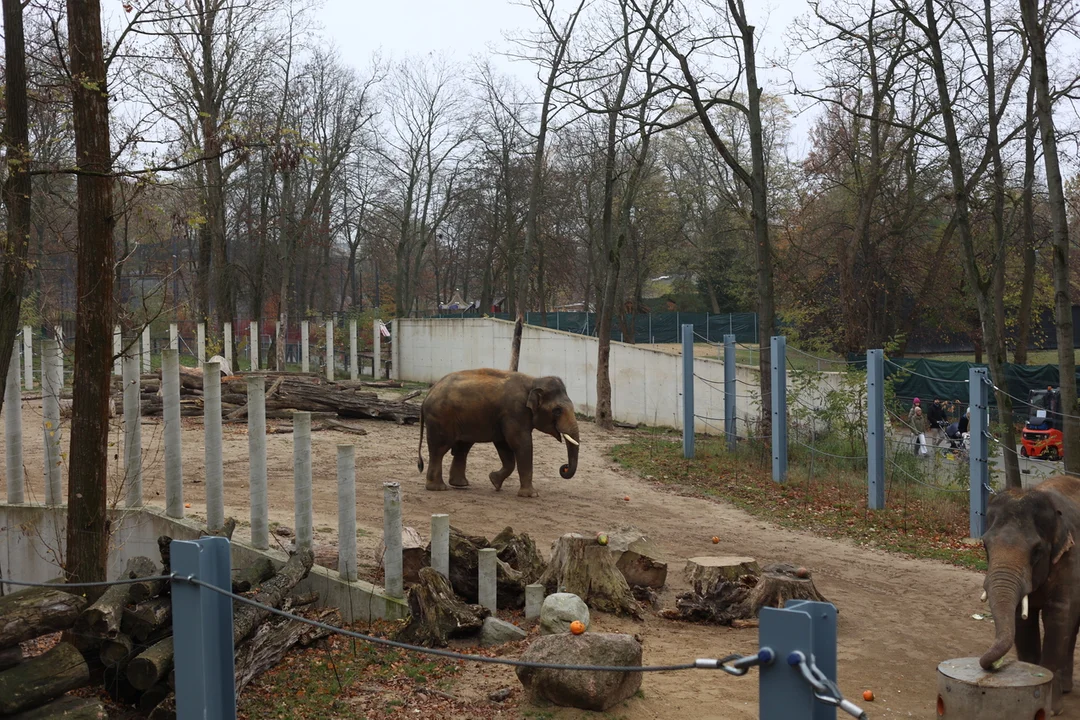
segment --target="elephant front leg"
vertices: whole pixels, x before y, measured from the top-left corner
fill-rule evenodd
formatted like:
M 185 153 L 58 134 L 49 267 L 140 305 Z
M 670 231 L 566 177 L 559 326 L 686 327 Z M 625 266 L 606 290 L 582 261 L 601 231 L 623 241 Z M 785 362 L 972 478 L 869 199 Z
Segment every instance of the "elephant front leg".
M 1039 609 L 1032 609 L 1027 620 L 1022 619 L 1018 610 L 1015 619 L 1015 645 L 1018 659 L 1022 662 L 1031 663 L 1037 665 L 1041 662 L 1040 615 Z
M 497 471 L 490 473 L 489 478 L 496 490 L 500 490 L 505 480 L 515 470 L 515 454 L 508 444 L 504 442 L 495 442 L 494 444 L 503 466 Z
M 533 474 L 533 452 L 531 435 L 529 435 L 526 441 L 520 444 L 515 450 L 515 454 L 517 462 L 520 485 L 518 493 L 519 497 L 538 497 L 538 493 L 533 486 L 532 482 Z
M 468 487 L 469 483 L 466 477 L 466 469 L 467 457 L 473 443 L 467 443 L 459 442 L 454 444 L 451 450 L 452 458 L 453 456 L 449 477 L 449 485 L 455 487 Z
M 1040 665 L 1054 674 L 1051 708 L 1053 716 L 1061 713 L 1063 709 L 1063 695 L 1067 673 L 1070 665 L 1069 651 L 1074 645 L 1074 636 L 1071 632 L 1076 625 L 1051 616 L 1045 616 L 1045 632 Z

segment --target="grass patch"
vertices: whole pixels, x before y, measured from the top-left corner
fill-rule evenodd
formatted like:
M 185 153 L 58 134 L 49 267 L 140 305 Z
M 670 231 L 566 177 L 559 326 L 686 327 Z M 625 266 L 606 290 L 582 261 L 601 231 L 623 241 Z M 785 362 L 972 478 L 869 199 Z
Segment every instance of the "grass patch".
M 856 461 L 816 457 L 812 465 L 795 453 L 790 457 L 788 481 L 782 485 L 771 480 L 771 455 L 762 444 L 741 443 L 734 453 L 728 453 L 723 439 L 699 436 L 695 441 L 695 459 L 683 459 L 680 434 L 655 432 L 644 433 L 625 444 L 615 446 L 611 452 L 615 461 L 650 480 L 669 487 L 679 494 L 723 500 L 757 516 L 786 527 L 828 536 L 844 536 L 860 544 L 920 558 L 931 558 L 978 570 L 986 570 L 985 555 L 980 545 L 967 544 L 968 514 L 967 493 L 948 493 L 916 484 L 900 473 L 889 471 L 886 477 L 886 510 L 868 510 L 865 460 L 859 470 Z

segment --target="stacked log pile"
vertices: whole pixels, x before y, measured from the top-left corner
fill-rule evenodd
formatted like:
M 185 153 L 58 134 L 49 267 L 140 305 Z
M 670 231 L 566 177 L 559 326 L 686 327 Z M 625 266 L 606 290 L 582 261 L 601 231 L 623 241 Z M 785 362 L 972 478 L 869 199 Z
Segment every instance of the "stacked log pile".
M 112 702 L 146 717 L 169 720 L 176 717 L 171 585 L 167 582 L 149 581 L 112 585 L 91 603 L 58 581 L 55 587 L 26 589 L 0 598 L 0 717 L 90 719 L 108 717 L 105 705 L 90 692 L 68 695 L 69 690 L 101 687 Z M 255 677 L 277 664 L 294 644 L 309 645 L 327 633 L 302 622 L 272 615 L 269 610 L 236 601 L 233 608 L 235 661 L 234 680 L 237 693 Z M 266 560 L 233 571 L 233 591 L 272 608 L 294 609 L 316 602 L 318 595 L 291 596 L 294 587 L 308 574 L 314 559 L 310 551 L 294 554 L 278 569 Z M 120 579 L 131 580 L 169 572 L 168 537 L 159 538 L 163 558 L 160 564 L 143 556 L 129 561 Z M 24 657 L 23 642 L 39 640 L 42 645 L 52 642 L 59 631 L 59 641 L 44 653 L 30 658 Z
M 340 422 L 338 418 L 388 420 L 404 425 L 419 422 L 419 404 L 407 402 L 420 394 L 417 390 L 396 399 L 381 399 L 371 388 L 400 388 L 402 383 L 394 381 L 331 381 L 314 374 L 265 371 L 260 373 L 267 378 L 266 415 L 268 419 L 290 419 L 294 411 L 313 412 L 313 429 L 340 429 L 348 431 L 357 429 Z M 222 413 L 224 422 L 245 422 L 247 411 L 247 373 L 223 376 L 221 382 Z M 182 416 L 201 416 L 203 412 L 203 379 L 201 370 L 180 367 L 180 400 Z M 140 382 L 142 416 L 160 416 L 164 410 L 161 392 L 161 372 L 141 375 Z M 123 381 L 113 378 L 114 402 L 120 408 Z

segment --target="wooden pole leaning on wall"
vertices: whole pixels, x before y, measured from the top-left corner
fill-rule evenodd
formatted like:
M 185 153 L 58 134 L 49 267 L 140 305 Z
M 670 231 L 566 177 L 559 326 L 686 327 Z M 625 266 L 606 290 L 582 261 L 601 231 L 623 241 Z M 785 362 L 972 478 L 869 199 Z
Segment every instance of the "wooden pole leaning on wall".
M 510 371 L 517 372 L 519 366 L 520 350 L 523 327 L 523 315 L 520 310 L 515 323 L 511 348 Z

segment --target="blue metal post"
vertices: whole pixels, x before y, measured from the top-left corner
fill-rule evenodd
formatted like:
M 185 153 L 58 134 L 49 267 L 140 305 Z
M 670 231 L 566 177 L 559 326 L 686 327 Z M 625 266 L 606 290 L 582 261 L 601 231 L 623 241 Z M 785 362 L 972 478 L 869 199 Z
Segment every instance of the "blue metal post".
M 737 432 L 737 399 L 735 334 L 724 334 L 724 408 L 725 430 L 727 438 L 727 446 L 730 452 L 736 450 Z
M 868 460 L 868 508 L 873 509 L 885 509 L 885 421 L 884 394 L 884 367 L 883 350 L 879 349 L 867 350 L 868 434 L 867 440 Z
M 776 659 L 772 663 L 759 667 L 759 719 L 764 720 L 837 720 L 836 707 L 822 703 L 814 698 L 813 689 L 798 667 L 788 662 L 793 652 L 800 652 L 809 660 L 831 681 L 837 681 L 836 608 L 829 603 L 789 600 L 783 608 L 764 607 L 760 612 L 759 646 L 772 650 Z
M 988 395 L 989 381 L 985 368 L 969 368 L 970 447 L 969 452 L 969 514 L 970 534 L 972 538 L 981 538 L 985 530 L 989 480 L 988 453 Z
M 694 455 L 694 430 L 695 426 L 694 399 L 694 333 L 692 324 L 682 324 L 683 387 L 683 450 L 685 459 L 692 459 Z
M 786 371 L 786 336 L 772 336 L 771 341 L 771 398 L 772 420 L 772 464 L 774 481 L 782 483 L 786 481 L 788 465 L 787 430 Z
M 209 589 L 179 580 L 173 583 L 171 594 L 174 627 L 184 629 L 174 634 L 175 686 L 177 720 L 236 720 L 236 706 L 234 676 L 233 620 L 231 598 Z M 206 537 L 193 541 L 174 540 L 170 545 L 171 569 L 180 577 L 191 576 L 227 591 L 231 591 L 230 542 L 224 537 Z

